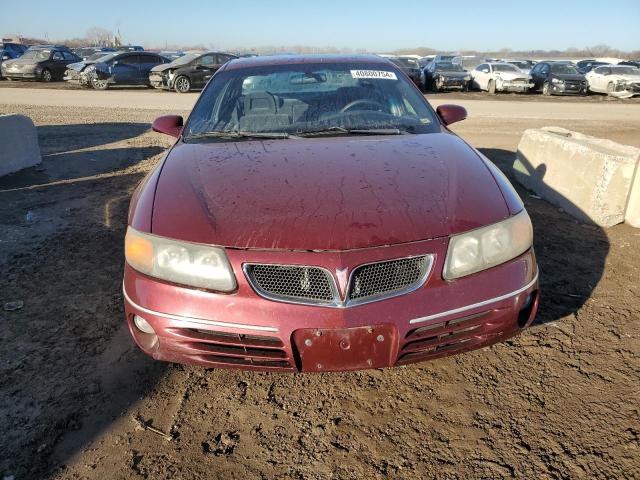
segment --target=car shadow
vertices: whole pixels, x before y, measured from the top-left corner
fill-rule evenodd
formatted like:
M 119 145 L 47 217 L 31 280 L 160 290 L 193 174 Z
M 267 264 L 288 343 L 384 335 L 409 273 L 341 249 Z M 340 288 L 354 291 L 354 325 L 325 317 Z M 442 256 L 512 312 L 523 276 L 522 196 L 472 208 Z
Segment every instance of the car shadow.
M 518 183 L 512 171 L 517 152 L 502 149 L 482 148 L 478 149 L 491 160 L 505 173 L 520 195 L 531 218 L 534 229 L 534 242 L 540 273 L 541 302 L 534 325 L 555 321 L 576 313 L 590 297 L 592 292 L 603 276 L 606 259 L 610 249 L 609 239 L 604 229 L 596 225 L 578 220 L 560 208 L 544 200 Z M 521 154 L 520 161 L 527 171 L 540 177 L 544 177 L 544 169 L 536 169 Z M 588 218 L 583 211 L 555 190 L 553 196 L 569 204 L 569 209 Z
M 98 175 L 128 167 L 164 151 L 164 146 L 136 146 L 135 139 L 150 130 L 149 124 L 124 122 L 120 123 L 106 123 L 63 125 L 50 125 L 37 127 L 38 135 L 42 158 L 42 163 L 15 173 L 0 177 L 0 191 L 9 189 L 28 188 L 40 185 Z

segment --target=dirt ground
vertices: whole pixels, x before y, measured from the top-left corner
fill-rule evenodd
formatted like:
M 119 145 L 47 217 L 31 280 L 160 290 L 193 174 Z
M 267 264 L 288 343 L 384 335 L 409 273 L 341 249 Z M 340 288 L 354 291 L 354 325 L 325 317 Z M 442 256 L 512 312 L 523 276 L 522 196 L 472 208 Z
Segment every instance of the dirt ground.
M 137 350 L 124 326 L 121 287 L 124 236 L 129 195 L 142 176 L 158 162 L 169 139 L 149 131 L 149 122 L 162 111 L 148 110 L 12 106 L 0 104 L 0 113 L 19 112 L 30 116 L 37 124 L 44 160 L 42 166 L 0 179 L 0 476 L 22 479 L 186 478 L 245 479 L 461 478 L 640 478 L 640 230 L 622 225 L 606 230 L 578 223 L 563 212 L 519 189 L 534 223 L 542 293 L 540 312 L 535 325 L 510 341 L 464 355 L 401 368 L 336 374 L 280 374 L 208 369 L 155 362 Z M 454 129 L 489 156 L 507 173 L 522 129 L 549 124 L 544 119 L 470 118 Z M 553 124 L 640 146 L 640 115 L 628 122 L 608 123 L 594 118 L 558 121 Z M 5 312 L 3 304 L 24 301 L 22 309 Z

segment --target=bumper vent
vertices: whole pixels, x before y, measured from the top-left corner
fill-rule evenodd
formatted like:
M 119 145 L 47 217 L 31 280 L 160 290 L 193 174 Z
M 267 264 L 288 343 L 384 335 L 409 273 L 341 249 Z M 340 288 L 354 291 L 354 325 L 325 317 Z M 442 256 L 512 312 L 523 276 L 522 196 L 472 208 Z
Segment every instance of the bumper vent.
M 338 293 L 334 277 L 326 270 L 320 267 L 292 265 L 247 264 L 243 267 L 248 280 L 255 291 L 263 297 L 271 300 L 303 304 L 334 307 L 344 307 L 381 300 L 411 292 L 424 284 L 433 264 L 433 255 L 424 255 L 371 263 L 358 266 L 352 272 L 347 290 L 347 298 L 343 300 Z
M 297 303 L 328 304 L 334 302 L 336 296 L 332 277 L 329 272 L 319 267 L 284 265 L 256 264 L 248 264 L 243 268 L 253 288 L 262 296 L 273 300 L 290 301 Z
M 420 256 L 367 264 L 357 267 L 352 274 L 349 290 L 349 300 L 356 302 L 376 299 L 380 297 L 386 298 L 411 291 L 424 283 L 432 262 L 432 256 Z
M 171 334 L 169 341 L 164 340 L 166 348 L 188 356 L 193 360 L 213 366 L 239 366 L 252 367 L 263 370 L 294 370 L 294 366 L 281 340 L 275 337 L 239 334 L 188 328 L 167 328 L 167 333 Z

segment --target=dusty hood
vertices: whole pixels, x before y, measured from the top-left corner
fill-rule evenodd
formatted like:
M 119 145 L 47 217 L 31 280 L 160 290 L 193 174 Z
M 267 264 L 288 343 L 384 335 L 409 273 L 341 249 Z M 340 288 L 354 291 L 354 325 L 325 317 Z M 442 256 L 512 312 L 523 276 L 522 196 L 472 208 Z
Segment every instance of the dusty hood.
M 437 76 L 441 76 L 445 78 L 464 78 L 470 75 L 469 74 L 468 72 L 448 71 L 437 71 L 439 72 L 435 72 L 434 76 L 437 77 Z
M 175 66 L 170 65 L 172 64 L 170 63 L 166 64 L 161 64 L 154 67 L 149 71 L 154 72 L 162 72 L 167 70 L 171 68 L 179 68 Z
M 498 72 L 496 73 L 496 77 L 502 78 L 503 80 L 507 80 L 509 81 L 517 79 L 527 79 L 528 75 L 521 71 L 517 71 L 519 72 Z
M 504 198 L 488 168 L 471 148 L 456 136 L 446 133 L 384 137 L 342 137 L 193 144 L 178 144 L 169 155 L 160 175 L 153 209 L 152 233 L 189 241 L 245 248 L 342 250 L 407 242 L 444 236 L 474 228 L 501 220 L 509 215 Z

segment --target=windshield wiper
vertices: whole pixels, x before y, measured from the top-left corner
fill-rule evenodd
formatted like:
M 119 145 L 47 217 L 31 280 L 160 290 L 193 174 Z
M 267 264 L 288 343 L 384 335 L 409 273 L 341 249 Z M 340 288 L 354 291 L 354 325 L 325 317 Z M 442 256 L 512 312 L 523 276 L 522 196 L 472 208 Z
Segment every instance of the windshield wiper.
M 407 132 L 396 128 L 382 128 L 360 129 L 349 129 L 337 126 L 335 127 L 330 127 L 325 129 L 296 132 L 298 136 L 307 136 L 322 135 L 335 134 L 372 135 L 400 135 Z
M 242 131 L 227 130 L 223 131 L 211 131 L 188 135 L 185 139 L 186 140 L 210 138 L 254 138 L 277 139 L 285 139 L 289 138 L 289 134 L 286 132 L 256 132 Z

